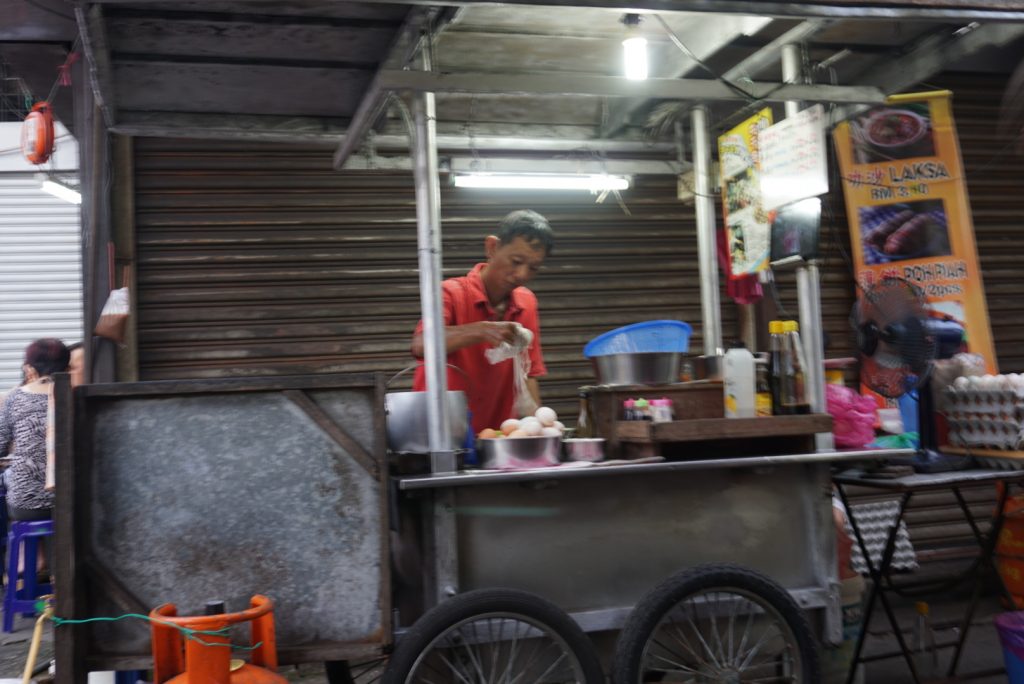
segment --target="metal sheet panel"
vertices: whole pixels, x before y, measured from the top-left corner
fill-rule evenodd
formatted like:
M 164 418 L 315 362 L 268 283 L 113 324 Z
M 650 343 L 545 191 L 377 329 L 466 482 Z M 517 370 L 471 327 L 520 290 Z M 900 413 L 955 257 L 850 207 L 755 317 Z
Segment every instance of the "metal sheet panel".
M 397 370 L 409 364 L 408 342 L 419 315 L 412 174 L 332 172 L 330 151 L 314 147 L 137 139 L 135 166 L 140 378 L 153 379 L 338 371 Z M 639 177 L 635 188 L 622 194 L 628 216 L 612 196 L 599 204 L 588 194 L 487 192 L 443 187 L 442 204 L 445 276 L 462 275 L 483 257 L 483 240 L 509 210 L 530 207 L 549 217 L 558 237 L 556 249 L 531 287 L 540 299 L 544 349 L 550 375 L 541 382 L 545 401 L 570 418 L 576 414 L 576 388 L 595 379 L 581 352 L 586 341 L 608 329 L 645 319 L 676 318 L 696 323 L 700 317 L 693 210 L 676 200 L 674 177 Z M 736 325 L 731 308 L 725 309 L 727 331 Z M 699 330 L 692 344 L 700 349 Z
M 24 349 L 32 340 L 44 337 L 57 337 L 68 343 L 81 340 L 83 327 L 80 218 L 79 207 L 56 198 L 42 191 L 39 182 L 33 173 L 0 173 L 0 392 L 20 382 Z
M 352 655 L 377 650 L 390 641 L 390 597 L 381 434 L 383 390 L 373 376 L 321 376 L 257 383 L 251 380 L 181 383 L 165 388 L 134 384 L 89 386 L 89 397 L 79 396 L 75 457 L 80 460 L 82 476 L 74 484 L 80 506 L 75 515 L 89 615 L 146 611 L 165 602 L 176 603 L 181 614 L 201 614 L 206 600 L 223 599 L 229 612 L 246 608 L 252 594 L 268 594 L 275 602 L 275 625 L 280 653 L 286 662 Z M 148 654 L 149 635 L 134 625 L 100 624 L 90 631 L 92 658 Z

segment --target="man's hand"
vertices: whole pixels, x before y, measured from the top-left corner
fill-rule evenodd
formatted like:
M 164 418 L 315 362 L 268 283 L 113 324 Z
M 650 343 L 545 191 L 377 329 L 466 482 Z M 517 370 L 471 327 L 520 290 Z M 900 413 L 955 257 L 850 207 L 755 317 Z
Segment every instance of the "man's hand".
M 466 327 L 472 326 L 478 338 L 478 343 L 484 343 L 496 346 L 504 342 L 515 343 L 517 336 L 517 323 L 504 321 L 499 322 L 487 321 L 480 321 L 467 325 Z
M 450 353 L 466 347 L 478 344 L 487 344 L 491 346 L 496 346 L 504 342 L 514 343 L 517 337 L 517 324 L 509 321 L 480 321 L 461 325 L 445 327 L 446 353 Z M 418 333 L 413 336 L 410 351 L 415 358 L 422 358 L 424 353 L 423 346 L 422 334 Z

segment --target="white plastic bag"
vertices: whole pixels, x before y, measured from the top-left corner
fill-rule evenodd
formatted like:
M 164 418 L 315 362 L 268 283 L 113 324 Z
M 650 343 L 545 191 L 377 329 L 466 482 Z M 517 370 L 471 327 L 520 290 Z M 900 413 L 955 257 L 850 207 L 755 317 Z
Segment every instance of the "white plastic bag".
M 493 365 L 509 359 L 513 359 L 514 389 L 515 394 L 514 405 L 514 410 L 518 416 L 532 416 L 538 408 L 537 404 L 529 390 L 528 381 L 531 364 L 529 353 L 529 347 L 533 339 L 533 332 L 516 322 L 516 339 L 514 343 L 503 342 L 497 346 L 487 350 L 485 354 L 489 362 Z

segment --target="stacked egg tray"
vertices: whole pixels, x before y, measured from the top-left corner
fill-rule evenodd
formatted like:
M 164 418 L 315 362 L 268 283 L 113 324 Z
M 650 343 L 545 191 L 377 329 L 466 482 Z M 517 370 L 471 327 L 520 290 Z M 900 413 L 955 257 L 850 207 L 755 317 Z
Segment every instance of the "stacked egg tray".
M 1024 384 L 1019 376 L 995 375 L 960 377 L 944 393 L 944 410 L 949 426 L 948 440 L 951 446 L 961 448 L 975 456 L 981 465 L 997 468 L 1024 469 L 1024 407 Z

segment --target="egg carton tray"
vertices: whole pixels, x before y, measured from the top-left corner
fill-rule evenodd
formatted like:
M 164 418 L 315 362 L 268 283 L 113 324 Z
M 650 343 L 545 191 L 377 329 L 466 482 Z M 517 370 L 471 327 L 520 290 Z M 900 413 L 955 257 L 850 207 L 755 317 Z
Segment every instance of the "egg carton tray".
M 945 390 L 943 394 L 945 401 L 944 410 L 948 413 L 996 413 L 1019 414 L 1024 410 L 1024 397 L 1015 390 L 980 390 L 972 389 L 960 390 L 950 387 Z
M 956 446 L 990 448 L 994 449 L 1013 450 L 1018 449 L 1024 442 L 1024 432 L 1019 423 L 1012 421 L 958 421 L 950 420 L 950 427 L 948 437 L 950 443 Z
M 975 459 L 979 467 L 1000 470 L 1010 470 L 1017 471 L 1024 470 L 1024 457 L 1000 457 L 987 455 L 983 456 L 975 455 Z

